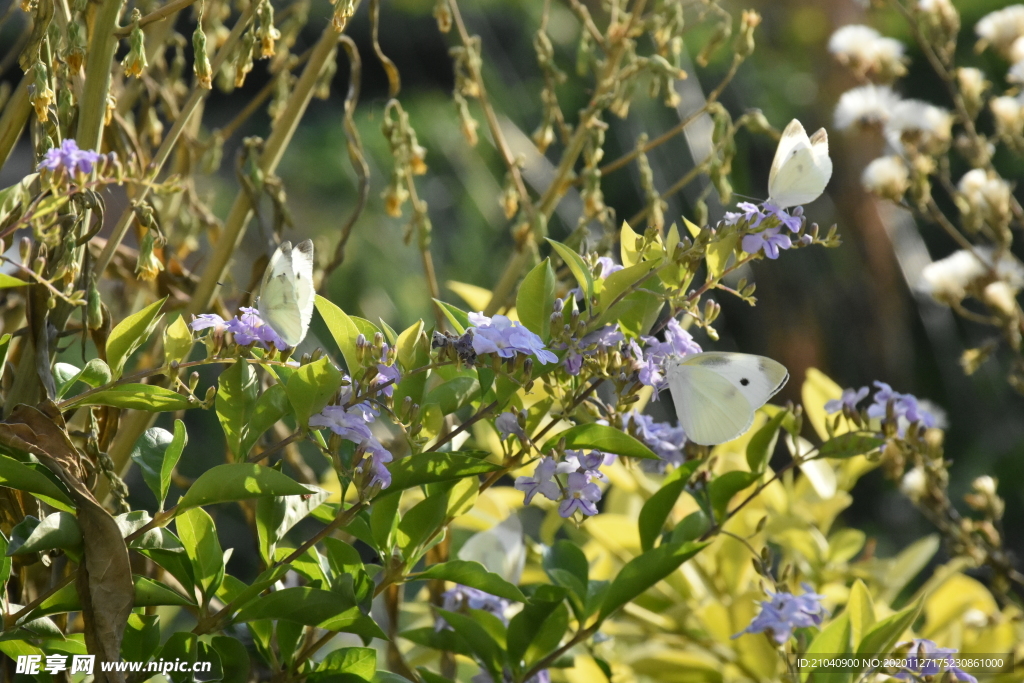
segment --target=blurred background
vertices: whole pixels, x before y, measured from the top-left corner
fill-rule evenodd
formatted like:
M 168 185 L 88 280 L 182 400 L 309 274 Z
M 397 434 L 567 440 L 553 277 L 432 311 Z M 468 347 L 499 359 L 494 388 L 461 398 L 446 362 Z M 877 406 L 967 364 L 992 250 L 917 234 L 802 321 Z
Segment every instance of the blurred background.
M 786 364 L 792 377 L 780 400 L 799 401 L 806 368 L 818 367 L 842 386 L 857 387 L 879 380 L 928 400 L 948 413 L 946 455 L 954 461 L 951 494 L 958 502 L 976 475 L 993 473 L 1007 502 L 1006 520 L 1021 520 L 1024 508 L 1024 399 L 1008 388 L 1003 358 L 992 359 L 970 378 L 958 366 L 962 350 L 979 345 L 990 332 L 970 326 L 914 290 L 922 265 L 953 252 L 956 246 L 935 225 L 915 225 L 912 217 L 866 196 L 858 182 L 863 167 L 881 152 L 882 141 L 863 133 L 831 131 L 832 111 L 839 96 L 856 83 L 827 53 L 827 40 L 836 27 L 865 22 L 906 43 L 912 64 L 897 88 L 904 94 L 947 107 L 946 92 L 917 50 L 900 18 L 888 8 L 870 9 L 856 0 L 747 0 L 723 4 L 737 18 L 744 8 L 762 13 L 755 51 L 720 98 L 734 117 L 758 107 L 778 130 L 796 116 L 809 131 L 827 127 L 835 170 L 826 194 L 805 210 L 809 220 L 827 227 L 836 223 L 844 244 L 836 249 L 802 249 L 756 265 L 743 275 L 757 284 L 757 307 L 721 296 L 720 342 L 697 337 L 708 348 L 766 354 Z M 454 80 L 449 50 L 458 37 L 439 33 L 430 0 L 390 0 L 382 6 L 380 44 L 403 75 L 400 98 L 427 153 L 428 173 L 415 179 L 433 224 L 432 252 L 439 279 L 492 288 L 512 246 L 510 225 L 497 201 L 506 172 L 482 124 L 477 148 L 467 146 L 451 97 Z M 356 116 L 371 172 L 370 202 L 352 232 L 344 265 L 329 279 L 328 296 L 348 312 L 401 329 L 432 314 L 417 246 L 402 243 L 407 219 L 386 216 L 381 194 L 388 182 L 392 161 L 379 126 L 388 94 L 385 73 L 374 57 L 364 2 L 347 31 L 357 43 L 363 60 L 362 92 Z M 348 83 L 348 65 L 341 55 L 329 99 L 313 101 L 279 169 L 296 227 L 284 237 L 315 240 L 322 258 L 331 251 L 357 199 L 357 182 L 346 152 L 341 109 Z M 468 29 L 482 38 L 485 77 L 494 107 L 508 117 L 507 136 L 516 152 L 530 152 L 529 136 L 540 122 L 542 77 L 532 45 L 544 4 L 541 0 L 473 0 L 460 3 Z M 690 78 L 678 82 L 679 107 L 666 107 L 660 98 L 637 97 L 626 120 L 609 117 L 605 161 L 632 150 L 641 132 L 656 138 L 701 104 L 729 68 L 728 47 L 717 51 L 706 68 L 687 68 Z M 877 539 L 879 555 L 888 556 L 932 528 L 879 472 L 863 478 L 843 519 Z M 573 77 L 580 24 L 562 0 L 552 0 L 548 29 L 559 65 L 571 77 L 557 89 L 563 110 L 571 121 L 588 99 L 587 82 Z M 704 156 L 711 140 L 706 117 L 648 155 L 659 190 L 664 191 Z M 776 142 L 740 132 L 733 176 L 736 194 L 763 200 Z M 245 135 L 266 136 L 270 120 L 262 109 L 226 141 L 223 166 L 200 186 L 223 217 L 237 188 L 233 161 Z M 962 16 L 960 64 L 981 66 L 1001 88 L 1006 65 L 974 52 L 973 25 L 981 15 L 1010 3 L 988 0 L 956 1 Z M 190 411 L 187 418 L 191 444 L 180 470 L 187 478 L 205 470 L 220 451 L 206 446 L 221 438 L 213 412 Z M 266 63 L 258 61 L 240 93 L 212 92 L 204 118 L 208 131 L 227 124 L 267 82 Z M 643 208 L 643 191 L 634 164 L 604 177 L 604 199 L 622 221 Z M 235 284 L 243 289 L 251 279 L 249 265 L 269 251 L 270 228 L 254 220 L 236 261 Z M 548 227 L 553 239 L 563 239 L 575 225 L 580 199 L 568 196 Z M 666 223 L 694 214 L 693 202 L 706 178 L 669 199 Z M 297 54 L 312 45 L 332 8 L 319 0 L 311 7 L 312 19 L 293 50 Z M 0 177 L 3 186 L 21 177 L 32 160 L 25 140 Z M 241 514 L 225 509 L 218 526 L 224 538 L 243 531 Z M 544 188 L 544 159 L 533 150 L 528 159 L 526 178 Z M 1006 530 L 1009 544 L 1024 550 L 1024 528 L 1011 522 Z M 229 569 L 246 579 L 247 549 L 238 549 Z M 1022 170 L 999 158 L 1004 178 L 1019 179 Z M 697 29 L 688 47 L 695 55 L 708 36 Z M 148 495 L 136 470 L 129 484 L 137 496 Z M 651 409 L 661 419 L 669 419 L 667 400 Z M 469 305 L 447 289 L 442 297 L 465 308 Z M 709 202 L 712 222 L 728 208 Z M 0 36 L 2 44 L 18 26 L 13 21 Z M 585 0 L 597 16 L 601 2 Z M 557 142 L 546 157 L 557 161 Z M 313 327 L 321 340 L 327 330 Z

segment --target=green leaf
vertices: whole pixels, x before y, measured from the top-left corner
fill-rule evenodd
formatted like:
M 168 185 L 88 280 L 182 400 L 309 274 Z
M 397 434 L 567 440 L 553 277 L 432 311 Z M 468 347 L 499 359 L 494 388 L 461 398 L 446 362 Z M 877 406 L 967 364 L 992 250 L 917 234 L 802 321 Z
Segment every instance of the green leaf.
M 291 413 L 291 406 L 284 386 L 280 384 L 274 384 L 261 394 L 254 405 L 250 420 L 240 445 L 239 458 L 247 458 L 252 448 L 260 437 L 275 424 L 286 416 Z
M 203 473 L 189 488 L 185 494 L 178 502 L 179 511 L 194 507 L 266 496 L 306 495 L 315 492 L 274 469 L 251 463 L 220 464 Z
M 243 359 L 238 359 L 220 374 L 215 403 L 216 413 L 224 434 L 228 448 L 236 461 L 244 458 L 244 454 L 241 450 L 241 445 L 248 431 L 251 414 L 255 405 L 259 389 L 259 382 L 254 368 Z
M 727 267 L 731 256 L 733 256 L 736 247 L 739 241 L 739 237 L 738 233 L 733 233 L 720 238 L 708 245 L 706 253 L 706 261 L 708 269 L 708 281 L 713 280 L 721 276 Z
M 33 173 L 22 178 L 19 182 L 0 191 L 0 225 L 5 225 L 18 207 L 29 207 L 33 197 L 32 186 L 38 178 L 39 173 Z
M 128 383 L 90 394 L 84 394 L 79 398 L 74 397 L 69 400 L 69 406 L 79 407 L 90 405 L 102 405 L 125 409 L 132 409 L 150 412 L 171 412 L 196 407 L 200 404 L 191 402 L 188 397 L 160 386 L 132 383 Z
M 344 376 L 333 364 L 329 358 L 325 356 L 316 361 L 302 366 L 295 371 L 286 383 L 286 393 L 295 413 L 296 421 L 302 426 L 306 426 L 311 416 L 320 413 L 341 386 Z
M 30 284 L 28 281 L 17 278 L 5 273 L 0 273 L 0 289 L 3 289 L 24 286 Z
M 159 614 L 148 615 L 130 614 L 124 633 L 121 648 L 121 655 L 123 659 L 130 661 L 147 662 L 155 653 L 160 644 L 160 637 Z
M 730 471 L 716 477 L 708 486 L 708 490 L 712 508 L 716 522 L 722 521 L 726 515 L 729 503 L 735 495 L 752 484 L 760 477 L 759 473 L 740 471 Z
M 873 600 L 863 580 L 857 579 L 851 588 L 845 612 L 849 615 L 851 630 L 851 643 L 854 648 L 858 647 L 863 637 L 876 622 Z
M 356 350 L 356 340 L 360 333 L 355 323 L 342 309 L 318 294 L 315 300 L 316 308 L 320 313 L 343 356 L 350 374 L 355 372 L 360 366 L 358 362 Z
M 467 477 L 490 473 L 501 469 L 501 467 L 476 457 L 456 452 L 429 452 L 408 456 L 389 465 L 393 481 L 387 491 L 397 491 L 417 486 L 458 480 Z
M 161 650 L 159 658 L 165 661 L 179 661 L 183 663 L 186 671 L 171 671 L 167 675 L 173 683 L 186 683 L 194 680 L 191 670 L 199 655 L 199 644 L 198 637 L 192 633 L 180 631 L 171 635 Z
M 7 537 L 0 530 L 0 594 L 4 594 L 7 583 L 11 575 L 13 563 L 8 554 L 9 543 Z
M 929 563 L 938 551 L 941 545 L 940 535 L 936 534 L 931 534 L 919 539 L 903 550 L 892 560 L 887 571 L 883 589 L 878 597 L 886 603 L 891 603 L 909 582 L 913 580 Z
M 591 306 L 591 299 L 594 294 L 594 286 L 593 277 L 590 269 L 579 254 L 566 245 L 549 238 L 545 238 L 566 264 L 584 293 L 588 310 Z
M 175 420 L 173 434 L 161 428 L 151 428 L 145 432 L 136 444 L 130 456 L 139 466 L 145 482 L 157 499 L 159 509 L 163 510 L 164 503 L 169 491 L 173 471 L 187 442 L 187 435 L 184 424 L 181 420 Z
M 66 490 L 42 472 L 5 455 L 0 455 L 0 485 L 30 493 L 59 510 L 70 512 L 74 510 L 75 506 Z
M 106 344 L 106 358 L 115 379 L 121 377 L 126 362 L 133 352 L 144 342 L 149 338 L 151 332 L 158 322 L 160 310 L 167 299 L 164 297 L 121 321 L 109 334 Z
M 339 593 L 308 587 L 294 587 L 273 592 L 254 601 L 240 611 L 233 621 L 238 622 L 246 622 L 261 619 L 284 619 L 311 626 L 315 626 L 333 631 L 356 633 L 362 636 L 367 634 L 387 641 L 387 637 L 371 619 L 363 615 L 359 609 Z
M 582 550 L 575 544 L 567 540 L 559 540 L 548 549 L 543 558 L 543 568 L 554 583 L 569 589 L 578 599 L 581 606 L 585 602 L 588 590 L 589 576 L 589 564 Z
M 192 564 L 196 580 L 207 601 L 214 595 L 224 579 L 225 571 L 223 553 L 213 520 L 206 512 L 199 508 L 194 508 L 177 515 L 175 522 L 178 535 Z
M 656 291 L 658 283 L 654 283 L 643 289 L 633 292 L 625 297 L 622 301 L 611 308 L 601 317 L 601 324 L 617 320 L 621 329 L 629 336 L 635 338 L 649 333 L 664 306 L 664 299 L 660 295 L 645 290 L 650 289 Z
M 592 449 L 628 457 L 658 460 L 658 456 L 645 445 L 633 437 L 619 429 L 610 426 L 593 423 L 588 423 L 575 426 L 550 438 L 544 447 L 545 451 L 553 449 L 560 439 L 566 439 L 566 449 Z
M 455 330 L 460 335 L 464 334 L 467 328 L 471 326 L 467 313 L 450 304 L 436 299 L 432 299 L 444 314 Z
M 453 413 L 476 397 L 479 392 L 480 386 L 477 377 L 463 376 L 453 379 L 438 386 L 429 392 L 425 400 L 428 403 L 435 403 L 439 405 L 443 414 L 447 415 Z
M 330 496 L 329 492 L 319 488 L 315 493 L 299 496 L 264 497 L 259 499 L 256 506 L 256 523 L 261 554 L 265 562 L 269 565 L 276 545 L 290 529 L 307 516 Z
M 399 633 L 400 637 L 428 648 L 450 652 L 472 658 L 473 653 L 463 639 L 458 637 L 454 631 L 446 629 L 438 631 L 432 626 L 423 628 L 406 630 Z
M 620 248 L 620 258 L 624 267 L 631 267 L 639 262 L 639 255 L 636 246 L 637 238 L 640 237 L 629 225 L 626 221 L 623 221 L 620 231 L 620 236 L 619 240 Z
M 102 359 L 93 358 L 80 370 L 68 364 L 62 363 L 55 364 L 53 376 L 57 379 L 59 368 L 69 368 L 75 371 L 60 381 L 56 396 L 59 400 L 80 380 L 93 389 L 112 381 L 112 375 L 110 369 Z
M 164 362 L 169 364 L 175 361 L 182 362 L 187 359 L 193 346 L 193 338 L 191 330 L 183 317 L 178 315 L 173 322 L 166 326 L 163 334 Z
M 528 329 L 541 337 L 546 344 L 550 338 L 550 320 L 554 305 L 555 287 L 555 274 L 548 257 L 546 258 L 527 274 L 520 286 L 516 300 L 516 309 L 520 322 Z
M 349 316 L 352 321 L 356 326 L 360 334 L 363 334 L 368 341 L 372 342 L 376 334 L 382 331 L 377 326 L 367 319 L 356 316 Z
M 906 630 L 913 624 L 921 610 L 923 600 L 919 600 L 902 610 L 874 624 L 861 639 L 857 649 L 858 654 L 888 653 Z
M 698 509 L 688 515 L 676 526 L 671 535 L 669 541 L 675 543 L 697 540 L 707 532 L 711 527 L 710 520 L 707 515 L 703 510 Z
M 18 525 L 12 532 L 12 541 L 7 550 L 8 555 L 22 555 L 46 550 L 59 549 L 70 551 L 77 555 L 82 545 L 82 536 L 77 520 L 73 514 L 66 512 L 57 512 L 47 516 L 35 525 L 23 542 L 17 543 L 16 539 L 21 535 L 18 530 L 24 523 Z
M 843 459 L 865 454 L 877 449 L 885 443 L 884 439 L 868 435 L 853 433 L 846 433 L 837 436 L 825 442 L 819 449 L 819 457 Z
M 398 337 L 395 345 L 398 362 L 403 369 L 407 371 L 413 369 L 415 365 L 420 338 L 424 331 L 424 324 L 422 318 L 402 332 Z
M 849 654 L 851 649 L 851 627 L 848 613 L 844 612 L 821 630 L 811 643 L 807 649 L 806 656 L 811 660 L 822 657 L 834 657 Z M 847 683 L 852 680 L 852 671 L 838 671 L 832 668 L 822 667 L 812 669 L 808 668 L 800 670 L 800 681 L 807 681 L 809 676 L 814 676 L 814 680 L 821 678 L 831 682 L 840 683 Z
M 659 581 L 667 577 L 686 561 L 703 549 L 708 543 L 684 542 L 686 543 L 668 543 L 643 553 L 626 564 L 620 571 L 608 589 L 601 606 L 599 621 L 604 620 L 622 606 L 633 600 Z
M 459 560 L 450 561 L 433 565 L 424 572 L 415 576 L 415 580 L 438 579 L 450 581 L 483 591 L 492 595 L 520 602 L 525 602 L 526 598 L 520 590 L 497 574 L 490 572 L 479 562 Z
M 658 261 L 645 261 L 612 273 L 604 281 L 603 287 L 599 295 L 598 313 L 602 313 L 610 308 L 618 297 L 642 280 L 658 265 Z
M 393 346 L 397 346 L 397 342 L 398 336 L 395 330 L 381 318 L 378 318 L 382 332 L 383 332 L 388 343 Z
M 369 681 L 373 678 L 376 670 L 376 649 L 360 647 L 344 647 L 330 652 L 319 664 L 316 671 L 329 671 L 333 673 L 348 673 Z
M 415 404 L 423 404 L 423 397 L 429 373 L 425 371 L 408 374 L 413 370 L 428 365 L 430 361 L 430 343 L 424 331 L 424 321 L 420 320 L 399 335 L 396 342 L 397 359 L 403 374 L 395 389 L 393 398 L 395 405 L 401 405 L 407 395 Z
M 243 643 L 232 637 L 218 635 L 212 638 L 211 645 L 220 657 L 224 674 L 221 683 L 247 683 L 250 679 L 251 665 L 249 655 Z
M 443 523 L 448 514 L 449 490 L 437 493 L 433 493 L 413 507 L 401 517 L 398 526 L 397 541 L 407 561 L 415 557 L 416 552 Z
M 644 551 L 649 550 L 653 547 L 655 541 L 661 533 L 665 522 L 687 484 L 690 476 L 699 463 L 696 459 L 688 462 L 677 468 L 665 478 L 660 489 L 645 502 L 638 516 L 638 523 L 641 546 Z
M 762 473 L 767 466 L 777 442 L 779 430 L 783 422 L 790 413 L 786 410 L 780 410 L 763 426 L 753 435 L 748 443 L 746 451 L 746 459 L 751 472 Z
M 369 524 L 375 547 L 380 552 L 389 556 L 394 542 L 395 533 L 398 527 L 398 508 L 401 496 L 401 489 L 395 489 L 393 483 L 388 492 L 375 498 L 370 511 Z
M 161 583 L 143 576 L 133 575 L 134 587 L 134 607 L 168 606 L 195 607 L 194 603 L 185 597 Z M 46 598 L 30 616 L 35 617 L 83 610 L 75 584 L 69 584 Z
M 466 643 L 470 649 L 491 673 L 493 680 L 502 680 L 500 675 L 504 658 L 501 646 L 492 636 L 477 620 L 463 614 L 437 609 L 440 615 Z
M 529 647 L 540 633 L 545 622 L 558 607 L 563 604 L 566 594 L 566 590 L 560 586 L 541 585 L 524 606 L 522 610 L 512 618 L 509 624 L 507 638 L 507 648 L 508 656 L 513 667 L 518 667 Z

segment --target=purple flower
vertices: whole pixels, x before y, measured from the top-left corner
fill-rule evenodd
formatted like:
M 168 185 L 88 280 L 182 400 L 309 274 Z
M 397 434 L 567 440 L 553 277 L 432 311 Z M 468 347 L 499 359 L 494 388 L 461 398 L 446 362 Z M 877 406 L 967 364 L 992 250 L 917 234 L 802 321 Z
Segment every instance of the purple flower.
M 366 489 L 372 489 L 378 484 L 381 490 L 388 488 L 392 481 L 392 475 L 384 464 L 393 460 L 392 454 L 381 446 L 374 439 L 373 448 L 370 452 L 369 463 L 369 469 L 371 476 L 369 480 L 366 484 Z M 366 458 L 361 462 L 361 466 L 355 469 L 362 471 L 362 463 L 366 463 Z
M 865 386 L 858 389 L 854 389 L 850 388 L 844 389 L 840 399 L 829 400 L 824 407 L 827 413 L 832 414 L 839 412 L 845 409 L 852 411 L 856 411 L 856 404 L 865 398 L 869 392 L 869 388 Z
M 69 174 L 81 173 L 88 174 L 92 172 L 95 165 L 103 161 L 107 157 L 92 150 L 80 150 L 75 139 L 65 139 L 59 147 L 48 150 L 45 154 L 43 159 L 38 166 L 40 170 L 44 169 L 54 172 L 63 170 Z
M 337 405 L 326 406 L 320 414 L 310 417 L 309 424 L 312 427 L 327 428 L 344 439 L 359 444 L 376 442 L 369 427 L 369 423 L 373 422 L 377 413 L 366 403 L 361 403 L 354 406 L 348 407 Z
M 873 398 L 873 402 L 866 411 L 869 417 L 879 419 L 886 419 L 888 412 L 888 404 L 892 401 L 894 417 L 898 420 L 898 435 L 903 436 L 910 423 L 916 423 L 927 428 L 935 427 L 939 420 L 934 414 L 921 406 L 919 399 L 910 394 L 902 394 L 893 390 L 890 385 L 876 380 L 874 384 L 878 389 Z
M 788 235 L 780 234 L 781 227 L 773 227 L 757 233 L 745 235 L 742 240 L 742 250 L 750 254 L 755 254 L 762 250 L 768 259 L 777 259 L 781 250 L 792 248 L 792 241 Z
M 473 332 L 473 349 L 477 354 L 494 353 L 503 358 L 512 358 L 517 352 L 536 356 L 541 365 L 557 362 L 557 356 L 546 349 L 541 338 L 523 326 L 517 321 L 513 322 L 505 316 L 499 315 L 490 318 L 479 313 L 469 313 L 469 319 L 472 324 L 470 328 Z
M 495 420 L 495 426 L 498 430 L 502 440 L 506 439 L 512 435 L 518 436 L 521 440 L 525 440 L 526 436 L 522 428 L 519 423 L 518 415 L 512 412 L 502 412 Z
M 226 329 L 226 321 L 220 316 L 216 314 L 202 314 L 194 316 L 192 321 L 189 325 L 192 331 L 196 331 L 211 328 L 218 332 Z
M 778 220 L 781 225 L 786 227 L 792 232 L 799 232 L 803 221 L 802 214 L 803 212 L 802 207 L 796 207 L 793 211 L 793 215 L 790 215 L 785 209 L 770 203 L 766 202 L 763 206 L 764 211 L 772 217 Z
M 667 464 L 678 466 L 683 463 L 683 448 L 687 441 L 685 433 L 681 427 L 674 427 L 667 423 L 655 422 L 653 418 L 634 410 L 622 416 L 622 428 L 627 430 L 631 419 L 636 427 L 636 436 Z
M 728 225 L 735 225 L 741 222 L 747 223 L 750 227 L 755 228 L 759 226 L 768 216 L 762 212 L 759 206 L 750 202 L 741 202 L 737 206 L 742 212 L 727 212 L 724 217 L 723 222 Z
M 590 477 L 587 473 L 579 472 L 573 472 L 568 475 L 567 496 L 559 505 L 559 513 L 562 518 L 570 518 L 577 510 L 586 516 L 592 516 L 598 513 L 595 503 L 599 501 L 602 495 L 598 486 L 590 481 Z
M 933 641 L 925 639 L 915 639 L 909 642 L 900 643 L 897 647 L 907 645 L 911 646 L 906 656 L 909 666 L 894 676 L 904 680 L 935 676 L 940 673 L 949 672 L 956 680 L 968 683 L 978 683 L 976 678 L 955 666 L 955 659 L 951 656 L 957 653 L 958 649 L 948 648 L 940 648 Z
M 267 347 L 272 344 L 279 349 L 285 349 L 290 348 L 288 344 L 284 342 L 270 326 L 263 321 L 257 309 L 250 307 L 242 307 L 238 316 L 226 322 L 226 330 L 233 334 L 235 342 L 243 346 L 254 343 L 258 343 L 262 346 Z
M 377 368 L 378 372 L 371 382 L 372 386 L 387 385 L 380 391 L 386 396 L 392 396 L 395 386 L 401 379 L 401 375 L 396 365 L 387 365 L 383 363 L 378 363 Z
M 661 372 L 660 363 L 653 357 L 649 355 L 646 358 L 640 347 L 635 340 L 630 340 L 629 349 L 633 358 L 633 363 L 634 369 L 639 371 L 638 379 L 644 385 L 653 387 L 659 391 L 664 385 L 664 378 Z M 656 391 L 652 400 L 658 396 Z
M 761 602 L 761 610 L 746 629 L 732 636 L 736 638 L 746 633 L 760 633 L 767 632 L 780 645 L 786 642 L 791 636 L 794 629 L 803 627 L 818 626 L 821 622 L 824 610 L 820 603 L 824 596 L 812 592 L 810 586 L 802 584 L 806 592 L 799 596 L 782 592 L 773 594 L 769 591 L 770 600 Z
M 596 276 L 600 278 L 606 278 L 612 274 L 621 270 L 623 270 L 623 266 L 615 263 L 611 257 L 599 257 L 597 260 Z
M 589 480 L 608 481 L 607 477 L 599 469 L 601 465 L 610 464 L 608 458 L 609 454 L 598 451 L 593 451 L 585 456 L 582 451 L 567 450 L 565 460 L 557 465 L 556 474 L 566 474 L 576 472 L 585 474 Z
M 583 364 L 584 357 L 592 355 L 599 350 L 608 348 L 624 340 L 624 335 L 616 325 L 608 325 L 586 335 L 581 340 L 572 339 L 566 344 L 562 344 L 561 348 L 569 348 L 563 363 L 568 374 L 575 376 L 579 374 Z
M 556 472 L 557 464 L 552 457 L 543 457 L 538 463 L 533 477 L 520 476 L 515 480 L 514 489 L 525 492 L 524 505 L 529 505 L 535 495 L 539 493 L 553 501 L 560 500 L 561 492 L 553 477 Z
M 511 603 L 509 600 L 492 595 L 483 591 L 456 583 L 455 587 L 443 593 L 442 609 L 453 612 L 468 608 L 486 611 L 496 616 L 506 624 L 508 623 L 505 613 Z M 442 617 L 435 622 L 435 632 L 451 628 Z
M 648 355 L 652 357 L 660 364 L 670 356 L 676 356 L 681 357 L 702 352 L 702 348 L 693 339 L 692 335 L 682 327 L 676 319 L 672 318 L 668 321 L 665 332 L 665 341 L 660 341 L 654 337 L 647 336 L 642 338 L 648 346 Z

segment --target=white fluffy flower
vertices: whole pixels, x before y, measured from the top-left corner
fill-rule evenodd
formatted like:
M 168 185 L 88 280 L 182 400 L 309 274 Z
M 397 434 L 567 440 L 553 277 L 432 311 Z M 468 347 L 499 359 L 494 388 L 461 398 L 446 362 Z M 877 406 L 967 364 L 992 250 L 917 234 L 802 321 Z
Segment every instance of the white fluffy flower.
M 1024 124 L 1024 102 L 1019 94 L 1017 97 L 1002 96 L 994 98 L 989 102 L 998 133 L 1002 135 L 1013 135 L 1020 134 Z
M 1016 39 L 1011 45 L 1008 51 L 1007 58 L 1008 56 L 1009 61 L 1015 63 L 1024 60 L 1024 35 Z
M 927 480 L 926 474 L 922 468 L 918 466 L 906 472 L 900 484 L 900 491 L 910 499 L 915 502 L 921 499 L 926 492 Z
M 909 170 L 901 157 L 895 155 L 876 158 L 864 170 L 861 177 L 862 185 L 866 191 L 884 198 L 899 202 L 909 187 Z
M 885 126 L 886 137 L 893 146 L 898 148 L 901 142 L 908 142 L 932 151 L 940 151 L 946 147 L 951 139 L 953 116 L 948 110 L 920 100 L 908 99 L 897 102 Z
M 847 129 L 856 124 L 860 126 L 883 125 L 889 119 L 893 110 L 900 100 L 890 87 L 873 85 L 869 84 L 852 89 L 843 94 L 838 101 L 834 114 L 835 126 L 841 130 Z
M 1016 296 L 1017 290 L 1010 283 L 999 280 L 985 286 L 983 293 L 983 300 L 990 308 L 995 310 L 1007 317 L 1011 317 L 1015 315 L 1017 309 Z
M 984 220 L 998 225 L 1008 217 L 1010 210 L 1011 191 L 1008 183 L 997 175 L 988 173 L 982 169 L 973 169 L 965 174 L 957 185 L 960 195 L 958 205 L 967 220 L 977 226 Z
M 862 75 L 873 74 L 885 79 L 891 79 L 905 73 L 903 44 L 898 40 L 881 35 L 876 29 L 862 25 L 849 25 L 840 28 L 831 35 L 828 48 L 841 64 L 848 66 L 855 72 Z
M 1024 267 L 1011 255 L 1005 254 L 997 263 L 993 264 L 995 250 L 989 247 L 977 247 L 972 251 L 960 250 L 945 258 L 933 262 L 922 270 L 919 289 L 939 300 L 962 300 L 966 295 L 967 288 L 990 275 L 994 270 L 995 280 L 1006 283 L 1010 288 L 1018 290 L 1024 285 Z
M 1007 81 L 1013 83 L 1024 83 L 1024 61 L 1018 61 L 1011 65 L 1011 66 L 1007 73 L 1006 78 Z
M 957 82 L 963 96 L 969 107 L 977 111 L 982 105 L 984 93 L 991 85 L 985 78 L 984 72 L 977 68 L 971 67 L 963 67 L 956 70 L 956 74 Z
M 982 46 L 991 45 L 1004 56 L 1008 56 L 1011 47 L 1017 39 L 1024 35 L 1024 5 L 1016 4 L 987 14 L 978 21 L 975 27 L 975 31 Z

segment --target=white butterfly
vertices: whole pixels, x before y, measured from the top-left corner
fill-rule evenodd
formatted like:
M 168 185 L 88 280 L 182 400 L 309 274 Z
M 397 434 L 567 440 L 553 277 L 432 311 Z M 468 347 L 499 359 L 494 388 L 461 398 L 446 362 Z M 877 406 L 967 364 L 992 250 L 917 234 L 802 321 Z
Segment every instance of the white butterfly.
M 789 378 L 789 373 L 783 365 L 769 358 L 750 354 L 715 352 L 706 352 L 680 357 L 671 357 L 665 364 L 668 382 L 680 424 L 689 440 L 702 445 L 714 445 L 729 441 L 743 434 L 752 424 L 755 412 L 783 387 Z
M 807 204 L 818 198 L 822 193 L 831 176 L 833 168 L 828 152 L 828 142 L 826 130 L 822 127 L 809 138 L 801 123 L 794 118 L 784 130 L 776 151 L 769 175 L 769 202 L 781 208 L 785 208 Z
M 313 284 L 313 244 L 309 239 L 292 248 L 290 240 L 283 242 L 271 258 L 263 278 L 257 307 L 262 320 L 272 328 L 284 342 L 293 347 L 298 345 L 307 334 L 315 303 L 315 292 Z

